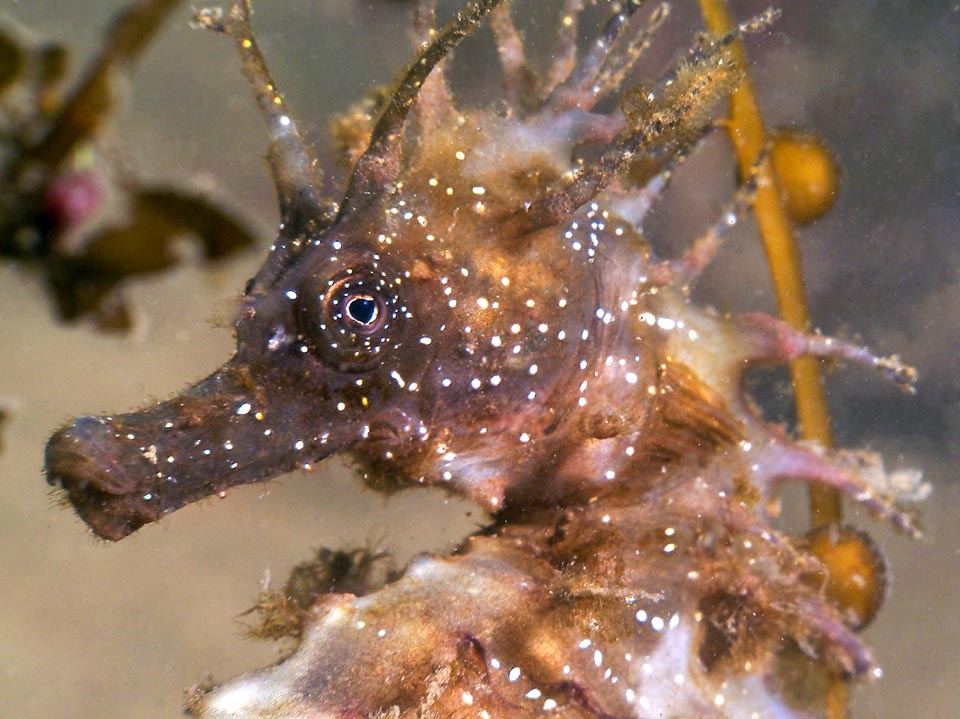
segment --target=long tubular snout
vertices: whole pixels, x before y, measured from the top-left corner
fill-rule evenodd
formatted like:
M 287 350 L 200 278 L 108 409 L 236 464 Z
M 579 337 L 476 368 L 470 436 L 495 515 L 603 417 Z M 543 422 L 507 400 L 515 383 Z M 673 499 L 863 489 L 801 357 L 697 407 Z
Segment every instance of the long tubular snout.
M 303 426 L 298 406 L 269 397 L 246 381 L 245 369 L 234 361 L 177 397 L 141 411 L 112 417 L 83 417 L 57 432 L 49 441 L 45 452 L 48 483 L 63 488 L 78 513 L 98 536 L 115 541 L 189 503 L 234 486 L 263 480 L 291 470 L 304 461 L 316 461 L 339 448 L 328 432 L 314 437 L 294 437 L 292 428 Z

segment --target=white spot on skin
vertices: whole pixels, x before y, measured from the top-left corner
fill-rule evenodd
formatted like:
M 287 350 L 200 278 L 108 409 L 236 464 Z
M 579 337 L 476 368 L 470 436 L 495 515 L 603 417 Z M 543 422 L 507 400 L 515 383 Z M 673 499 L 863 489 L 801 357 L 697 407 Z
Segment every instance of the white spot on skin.
M 535 699 L 539 699 L 542 695 L 541 691 L 537 688 L 533 688 L 525 694 L 525 698 L 534 700 Z
M 250 706 L 256 706 L 263 698 L 260 683 L 252 681 L 242 681 L 227 690 L 218 692 L 210 703 L 210 708 L 213 712 L 226 716 L 240 715 L 248 710 Z
M 157 465 L 157 447 L 154 445 L 150 445 L 147 449 L 142 452 L 143 457 L 149 461 L 152 464 Z M 204 452 L 208 454 L 210 450 L 204 450 Z
M 514 667 L 508 672 L 508 677 L 509 681 L 514 682 L 518 681 L 521 675 L 521 671 L 519 667 Z
M 665 625 L 664 620 L 658 616 L 654 616 L 651 620 L 651 627 L 656 631 L 662 631 Z

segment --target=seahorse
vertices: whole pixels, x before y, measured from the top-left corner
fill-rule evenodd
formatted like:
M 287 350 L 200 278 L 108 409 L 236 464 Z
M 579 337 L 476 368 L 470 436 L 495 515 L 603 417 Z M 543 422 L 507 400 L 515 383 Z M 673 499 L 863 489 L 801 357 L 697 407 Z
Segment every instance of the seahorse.
M 826 677 L 862 675 L 871 668 L 870 654 L 814 580 L 818 564 L 769 523 L 777 485 L 786 478 L 831 485 L 906 533 L 916 532 L 909 515 L 895 506 L 877 457 L 800 444 L 762 418 L 741 385 L 747 367 L 811 356 L 846 359 L 870 367 L 909 390 L 914 372 L 897 358 L 882 358 L 840 340 L 800 332 L 765 314 L 727 316 L 691 303 L 688 290 L 752 195 L 749 176 L 716 223 L 678 259 L 658 259 L 642 233 L 642 220 L 676 167 L 710 129 L 712 109 L 738 82 L 742 70 L 726 50 L 739 35 L 764 28 L 774 13 L 744 23 L 726 38 L 702 37 L 655 82 L 624 87 L 668 10 L 661 4 L 635 29 L 639 1 L 618 3 L 595 41 L 578 54 L 579 0 L 565 0 L 554 62 L 540 76 L 530 68 L 509 7 L 499 0 L 477 0 L 438 31 L 429 4 L 415 14 L 421 48 L 375 112 L 354 114 L 359 124 L 340 134 L 352 170 L 340 202 L 324 199 L 317 163 L 269 72 L 251 30 L 249 1 L 239 0 L 226 11 L 202 11 L 196 21 L 233 39 L 268 128 L 270 162 L 281 212 L 280 229 L 263 267 L 248 284 L 237 314 L 237 353 L 214 374 L 172 399 L 130 414 L 80 418 L 54 435 L 47 448 L 47 473 L 97 535 L 115 541 L 193 501 L 339 454 L 349 457 L 369 486 L 386 492 L 419 485 L 444 487 L 484 507 L 495 520 L 450 556 L 415 559 L 401 578 L 370 594 L 322 594 L 303 617 L 299 648 L 280 664 L 191 697 L 190 710 L 202 717 L 398 716 L 729 717 L 806 717 L 817 713 Z M 507 99 L 494 109 L 456 106 L 444 76 L 453 49 L 488 18 L 496 39 Z

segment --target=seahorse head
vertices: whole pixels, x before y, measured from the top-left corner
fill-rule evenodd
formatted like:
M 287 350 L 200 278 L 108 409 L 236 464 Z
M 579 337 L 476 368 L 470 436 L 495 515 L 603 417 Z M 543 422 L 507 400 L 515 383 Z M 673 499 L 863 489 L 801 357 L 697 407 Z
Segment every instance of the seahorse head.
M 662 332 L 644 315 L 660 288 L 638 225 L 660 180 L 648 181 L 688 151 L 705 128 L 708 108 L 734 84 L 737 72 L 717 44 L 703 44 L 655 85 L 633 88 L 612 109 L 597 110 L 605 98 L 616 93 L 661 17 L 655 13 L 645 30 L 626 40 L 619 35 L 638 5 L 626 2 L 588 52 L 575 62 L 575 31 L 562 34 L 554 67 L 539 80 L 520 72 L 509 57 L 520 50 L 508 13 L 493 0 L 472 5 L 441 32 L 430 33 L 430 17 L 417 18 L 424 37 L 431 37 L 347 152 L 355 160 L 344 197 L 337 204 L 322 201 L 314 161 L 300 139 L 295 122 L 270 78 L 250 30 L 247 4 L 236 3 L 227 15 L 202 14 L 199 21 L 234 38 L 271 132 L 270 158 L 283 220 L 265 265 L 249 284 L 237 316 L 237 354 L 213 375 L 168 402 L 121 416 L 80 418 L 52 438 L 47 453 L 49 480 L 62 485 L 82 517 L 102 536 L 116 540 L 192 500 L 308 465 L 336 452 L 348 452 L 373 486 L 388 488 L 416 484 L 447 485 L 492 509 L 583 498 L 616 478 L 649 421 L 664 371 Z M 442 67 L 451 49 L 491 12 L 501 51 L 508 100 L 498 110 L 458 108 L 451 100 Z

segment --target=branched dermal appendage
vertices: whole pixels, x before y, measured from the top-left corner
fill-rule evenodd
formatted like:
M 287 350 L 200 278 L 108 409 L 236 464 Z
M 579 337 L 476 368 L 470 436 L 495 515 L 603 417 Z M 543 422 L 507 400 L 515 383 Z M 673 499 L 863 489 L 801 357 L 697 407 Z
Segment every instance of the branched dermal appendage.
M 505 93 L 505 98 L 509 107 L 520 108 L 536 98 L 538 82 L 527 61 L 522 41 L 518 31 L 512 20 L 510 4 L 504 3 L 492 10 L 490 14 L 490 26 L 495 38 Z
M 571 73 L 576 64 L 579 20 L 585 4 L 585 0 L 565 0 L 561 16 L 560 30 L 552 56 L 552 61 L 545 77 L 546 88 L 551 91 Z
M 434 40 L 419 53 L 397 84 L 372 131 L 369 146 L 357 161 L 341 209 L 341 217 L 346 210 L 356 211 L 372 198 L 380 198 L 385 186 L 396 178 L 399 168 L 404 129 L 409 112 L 418 98 L 421 88 L 433 69 L 504 0 L 478 0 L 456 15 L 455 19 L 436 35 Z
M 642 7 L 644 0 L 628 0 L 619 12 L 613 15 L 607 22 L 588 55 L 581 60 L 558 86 L 553 89 L 546 104 L 548 108 L 558 111 L 574 107 L 578 107 L 589 110 L 598 102 L 601 96 L 595 90 L 596 80 L 618 39 L 634 13 Z
M 628 122 L 619 136 L 597 161 L 580 171 L 567 186 L 531 202 L 514 221 L 518 235 L 562 223 L 587 202 L 592 200 L 622 174 L 635 158 L 673 136 L 684 145 L 694 145 L 703 127 L 709 124 L 709 111 L 715 103 L 732 91 L 739 79 L 739 69 L 723 53 L 724 49 L 744 34 L 761 30 L 776 18 L 776 12 L 769 11 L 755 19 L 743 23 L 726 36 L 698 48 L 663 77 L 654 89 L 636 88 L 625 95 L 622 108 Z M 609 21 L 593 52 L 585 58 L 564 83 L 558 87 L 548 102 L 550 106 L 590 109 L 601 96 L 593 94 L 597 80 L 621 31 L 640 4 L 630 2 Z
M 757 33 L 769 27 L 779 19 L 781 12 L 778 8 L 769 8 L 765 11 L 739 24 L 729 32 L 714 40 L 707 34 L 703 35 L 700 43 L 692 48 L 688 55 L 688 62 L 696 64 L 720 50 L 726 49 L 735 42 L 741 40 L 745 35 Z M 670 80 L 669 73 L 664 79 Z
M 304 142 L 279 90 L 273 80 L 253 35 L 250 23 L 251 5 L 250 0 L 240 0 L 233 3 L 226 12 L 221 8 L 202 9 L 195 13 L 194 22 L 196 26 L 226 35 L 234 40 L 241 58 L 242 69 L 251 87 L 267 126 L 270 143 L 268 156 L 280 206 L 281 217 L 289 232 L 296 233 L 321 230 L 332 222 L 336 209 L 335 204 L 321 197 L 321 175 L 317 160 Z
M 678 259 L 656 264 L 651 267 L 648 280 L 652 286 L 673 286 L 678 288 L 685 294 L 714 258 L 727 232 L 735 226 L 748 210 L 756 191 L 755 176 L 751 176 L 738 188 L 733 197 L 721 210 L 718 220 L 680 257 Z
M 654 36 L 669 16 L 671 6 L 663 1 L 650 14 L 643 28 L 623 44 L 618 44 L 603 63 L 596 77 L 591 90 L 595 96 L 600 97 L 617 90 L 642 56 L 650 46 Z
M 885 476 L 881 468 L 872 478 L 869 473 L 839 461 L 844 453 L 832 451 L 828 453 L 815 443 L 799 444 L 784 440 L 772 434 L 768 445 L 758 448 L 759 454 L 752 462 L 754 482 L 766 491 L 782 480 L 791 479 L 817 483 L 833 487 L 907 535 L 917 537 L 920 533 L 910 514 L 898 508 L 886 482 L 880 480 Z M 873 369 L 905 391 L 913 393 L 917 374 L 913 368 L 903 364 L 898 357 L 878 357 L 861 347 L 830 337 L 798 331 L 783 321 L 762 313 L 750 313 L 733 318 L 745 349 L 739 360 L 745 368 L 752 364 L 784 364 L 801 357 L 811 357 L 846 360 Z
M 783 321 L 762 313 L 748 313 L 737 318 L 747 338 L 746 346 L 751 347 L 751 353 L 743 358 L 745 363 L 785 363 L 804 356 L 844 359 L 869 368 L 879 373 L 907 393 L 914 394 L 917 373 L 914 368 L 903 363 L 899 356 L 880 357 L 863 348 L 835 338 L 798 331 Z
M 892 499 L 878 494 L 887 487 L 875 487 L 865 474 L 842 466 L 838 461 L 844 454 L 837 452 L 826 453 L 820 446 L 773 440 L 766 446 L 759 449 L 752 474 L 753 481 L 766 490 L 771 490 L 780 481 L 793 480 L 818 483 L 832 487 L 906 535 L 917 539 L 922 535 L 911 514 L 896 507 Z

